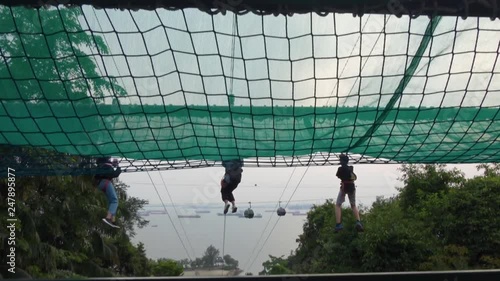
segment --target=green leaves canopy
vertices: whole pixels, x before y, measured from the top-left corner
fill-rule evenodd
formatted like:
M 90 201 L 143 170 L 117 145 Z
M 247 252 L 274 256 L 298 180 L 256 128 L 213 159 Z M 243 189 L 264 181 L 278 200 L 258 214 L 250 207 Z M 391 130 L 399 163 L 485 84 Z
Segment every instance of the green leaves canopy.
M 341 233 L 334 233 L 335 214 L 333 201 L 327 201 L 322 205 L 313 207 L 309 214 L 303 228 L 304 232 L 298 238 L 299 246 L 287 259 L 274 257 L 263 263 L 264 269 L 260 274 L 307 273 L 414 271 L 423 270 L 450 270 L 499 268 L 500 262 L 500 219 L 496 214 L 500 213 L 500 165 L 479 165 L 478 168 L 484 170 L 484 175 L 467 180 L 459 170 L 447 170 L 445 165 L 404 165 L 401 170 L 404 186 L 397 197 L 386 199 L 379 199 L 368 209 L 362 210 L 362 219 L 365 225 L 365 233 L 357 233 L 353 227 L 355 221 L 350 209 L 343 209 L 343 221 L 345 228 Z

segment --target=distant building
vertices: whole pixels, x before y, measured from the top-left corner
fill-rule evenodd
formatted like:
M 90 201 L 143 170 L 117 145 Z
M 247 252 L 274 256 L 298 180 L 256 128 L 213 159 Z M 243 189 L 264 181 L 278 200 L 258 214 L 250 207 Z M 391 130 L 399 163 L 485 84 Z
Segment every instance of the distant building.
M 219 256 L 219 258 L 218 256 L 215 263 L 215 267 L 222 267 L 224 266 L 224 262 L 223 258 Z

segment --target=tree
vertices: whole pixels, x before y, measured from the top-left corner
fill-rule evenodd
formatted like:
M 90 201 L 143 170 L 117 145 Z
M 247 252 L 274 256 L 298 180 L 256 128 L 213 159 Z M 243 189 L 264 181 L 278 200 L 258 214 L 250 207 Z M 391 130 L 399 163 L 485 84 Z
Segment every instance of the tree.
M 191 262 L 191 268 L 199 268 L 203 267 L 203 262 L 201 258 L 194 258 L 196 259 Z
M 35 278 L 48 278 L 71 277 L 77 274 L 90 277 L 110 277 L 117 274 L 132 275 L 140 271 L 134 261 L 140 255 L 137 250 L 130 242 L 130 236 L 133 232 L 133 227 L 139 225 L 139 228 L 147 223 L 136 213 L 148 202 L 135 198 L 126 196 L 126 185 L 118 181 L 116 185 L 121 201 L 118 209 L 119 219 L 126 227 L 118 232 L 102 223 L 101 220 L 107 209 L 107 203 L 104 195 L 94 186 L 90 176 L 37 176 L 33 177 L 17 177 L 15 182 L 18 187 L 16 191 L 16 213 L 18 220 L 16 235 L 16 268 L 22 269 Z M 0 207 L 7 209 L 8 179 L 0 179 Z M 41 149 L 21 148 L 17 157 L 21 159 L 35 153 L 41 153 Z M 66 162 L 79 162 L 79 157 L 53 153 Z M 5 262 L 6 248 L 0 248 L 2 266 Z M 7 233 L 0 229 L 0 239 L 6 244 Z M 0 214 L 0 219 L 6 219 L 6 212 Z
M 119 215 L 121 219 L 121 228 L 127 232 L 129 237 L 134 237 L 136 233 L 134 232 L 135 226 L 142 228 L 146 226 L 149 222 L 142 217 L 139 212 L 149 201 L 141 199 L 134 197 L 128 197 L 127 192 L 129 186 L 119 180 L 115 180 L 114 185 L 116 189 L 117 195 L 120 201 L 119 208 Z M 106 210 L 102 211 L 105 213 L 107 210 L 107 204 L 104 202 L 103 206 Z M 101 199 L 105 199 L 105 196 L 101 196 Z
M 469 268 L 468 261 L 468 250 L 466 247 L 454 245 L 446 245 L 435 254 L 429 257 L 428 261 L 421 263 L 420 269 L 428 271 L 451 270 L 466 270 Z
M 399 200 L 390 199 L 388 200 L 378 200 L 372 207 L 369 213 L 365 217 L 365 223 L 368 227 L 366 233 L 358 237 L 358 243 L 362 258 L 358 261 L 363 272 L 379 272 L 410 271 L 417 270 L 419 265 L 425 261 L 434 252 L 431 250 L 436 248 L 436 240 L 432 235 L 429 229 L 425 227 L 425 222 L 414 218 L 408 215 L 401 206 Z
M 192 263 L 188 260 L 190 259 L 181 259 L 183 260 L 179 260 L 178 262 L 184 269 L 192 267 Z
M 223 258 L 225 266 L 225 268 L 230 270 L 239 268 L 238 267 L 239 263 L 236 259 L 232 258 L 229 254 L 225 254 Z
M 328 200 L 322 205 L 314 205 L 308 213 L 306 222 L 304 223 L 303 232 L 297 240 L 299 244 L 295 252 L 288 258 L 289 262 L 289 267 L 293 272 L 302 274 L 313 273 L 354 272 L 360 270 L 361 263 L 360 262 L 361 255 L 357 239 L 356 241 L 357 234 L 354 228 L 345 228 L 343 232 L 334 234 L 335 217 L 334 208 L 334 202 Z M 354 225 L 355 220 L 351 211 L 347 209 L 343 209 L 343 221 L 345 225 Z
M 0 6 L 0 78 L 0 86 L 3 98 L 33 103 L 65 99 L 77 102 L 101 102 L 90 97 L 101 97 L 107 94 L 126 95 L 125 90 L 116 84 L 115 80 L 102 78 L 96 63 L 86 52 L 89 46 L 93 46 L 103 53 L 107 53 L 108 49 L 101 37 L 90 35 L 82 29 L 79 19 L 82 15 L 81 8 L 34 9 Z M 16 190 L 16 213 L 19 219 L 17 226 L 17 269 L 23 268 L 35 278 L 55 278 L 75 276 L 74 272 L 89 276 L 111 276 L 115 274 L 119 258 L 117 249 L 113 244 L 117 234 L 99 222 L 102 217 L 102 207 L 106 204 L 88 177 L 48 177 L 43 176 L 16 178 L 16 184 L 23 187 Z M 3 156 L 0 165 L 10 165 L 33 168 L 33 165 L 43 165 L 58 170 L 57 163 L 53 163 L 50 159 L 64 159 L 63 163 L 78 163 L 81 158 L 66 155 L 47 150 L 4 146 L 0 148 Z M 132 230 L 132 225 L 138 222 L 133 209 L 124 220 L 126 226 L 125 235 Z M 143 202 L 132 197 L 132 202 L 122 201 L 125 205 L 140 206 Z M 0 192 L 7 188 L 7 182 L 2 179 L 0 183 Z M 35 163 L 32 156 L 40 156 Z M 126 212 L 122 205 L 119 212 Z M 4 199 L 0 205 L 4 208 Z
M 335 221 L 332 200 L 327 200 L 323 205 L 313 206 L 303 227 L 304 231 L 297 240 L 299 244 L 296 250 L 287 258 L 270 256 L 270 260 L 263 263 L 264 269 L 260 274 L 284 274 L 289 272 L 302 273 L 362 272 L 412 271 L 419 270 L 450 270 L 474 268 L 494 268 L 500 266 L 500 247 L 498 243 L 500 235 L 500 218 L 493 214 L 500 213 L 500 165 L 481 165 L 477 167 L 485 170 L 484 176 L 466 180 L 459 170 L 446 170 L 444 165 L 427 165 L 423 166 L 409 165 L 402 168 L 405 186 L 396 197 L 385 200 L 379 198 L 362 216 L 366 226 L 366 232 L 358 235 L 353 228 L 346 228 L 342 232 L 334 234 L 333 229 Z M 354 219 L 349 210 L 344 210 L 344 225 L 354 225 Z
M 119 256 L 119 260 L 116 266 L 116 270 L 120 276 L 142 276 L 146 277 L 151 275 L 151 266 L 145 252 L 144 245 L 140 242 L 136 248 L 131 242 L 128 236 L 123 235 L 116 238 L 113 244 L 117 251 L 117 255 Z
M 420 202 L 425 200 L 428 195 L 435 194 L 441 194 L 446 192 L 450 189 L 461 185 L 465 180 L 463 172 L 456 169 L 449 171 L 445 169 L 446 165 L 438 164 L 440 165 L 402 165 L 400 170 L 403 174 L 401 179 L 404 184 L 403 188 L 399 189 L 400 193 L 401 206 L 405 211 L 409 211 L 412 208 L 418 208 Z
M 143 242 L 139 242 L 137 246 L 137 250 L 135 255 L 133 258 L 133 264 L 135 265 L 134 272 L 133 276 L 147 277 L 151 275 L 151 265 L 148 260 L 144 246 Z
M 464 248 L 462 255 L 467 253 L 469 267 L 484 267 L 488 268 L 500 262 L 500 246 L 498 242 L 500 238 L 500 217 L 496 216 L 500 211 L 500 178 L 497 167 L 485 167 L 485 175 L 467 180 L 461 187 L 456 188 L 441 196 L 430 197 L 423 205 L 422 211 L 418 214 L 421 220 L 425 220 L 433 233 L 444 247 L 453 246 Z
M 259 272 L 259 275 L 277 275 L 288 274 L 292 273 L 290 269 L 287 268 L 288 264 L 287 260 L 283 258 L 284 256 L 279 257 L 275 257 L 271 255 L 269 255 L 270 260 L 267 261 L 262 264 L 264 268 L 263 271 Z
M 100 97 L 112 93 L 119 95 L 126 95 L 125 90 L 116 84 L 116 79 L 102 79 L 101 71 L 91 56 L 87 55 L 86 50 L 90 46 L 103 54 L 110 53 L 102 37 L 93 35 L 83 31 L 78 18 L 83 16 L 81 8 L 35 9 L 29 9 L 22 7 L 14 7 L 0 6 L 0 77 L 13 79 L 0 79 L 0 87 L 2 91 L 2 97 L 8 99 L 17 99 L 21 98 L 35 102 L 40 101 L 44 98 L 48 100 L 63 99 L 76 100 L 88 102 L 101 102 L 91 99 L 89 95 Z M 15 83 L 14 79 L 19 79 Z
M 214 267 L 216 263 L 217 259 L 218 256 L 219 258 L 220 251 L 213 246 L 211 244 L 206 250 L 202 258 L 203 267 L 208 268 Z
M 481 164 L 477 166 L 478 171 L 482 169 L 484 170 L 484 176 L 487 177 L 499 177 L 500 175 L 500 163 L 495 163 L 493 164 Z
M 286 259 L 273 257 L 263 264 L 264 268 L 261 274 L 285 273 L 290 270 L 296 273 L 367 272 L 407 271 L 424 270 L 452 270 L 482 268 L 497 268 L 500 264 L 500 218 L 494 214 L 500 213 L 500 165 L 479 165 L 478 169 L 484 169 L 484 175 L 470 179 L 465 179 L 459 170 L 446 170 L 444 165 L 403 166 L 403 179 L 405 186 L 395 198 L 379 199 L 362 215 L 366 228 L 365 233 L 359 234 L 349 227 L 339 233 L 333 234 L 334 217 L 333 204 L 329 199 L 322 205 L 314 206 L 308 214 L 303 233 L 299 236 L 297 249 Z M 354 219 L 350 212 L 344 212 L 344 225 L 353 225 Z
M 179 276 L 183 273 L 183 269 L 181 265 L 177 262 L 175 260 L 169 259 L 158 259 L 152 266 L 152 270 L 153 276 Z
M 184 268 L 199 269 L 209 269 L 215 267 L 219 263 L 224 262 L 224 269 L 229 270 L 238 270 L 239 261 L 233 258 L 228 254 L 227 254 L 222 257 L 219 256 L 220 253 L 221 252 L 212 245 L 210 245 L 205 251 L 201 258 L 198 257 L 193 260 L 189 261 L 188 259 L 183 259 L 177 262 Z

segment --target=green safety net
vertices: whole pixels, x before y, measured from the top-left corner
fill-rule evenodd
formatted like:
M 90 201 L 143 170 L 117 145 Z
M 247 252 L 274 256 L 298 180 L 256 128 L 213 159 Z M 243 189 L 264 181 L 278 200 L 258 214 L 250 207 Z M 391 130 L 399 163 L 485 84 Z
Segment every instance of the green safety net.
M 82 160 L 105 155 L 119 158 L 124 171 L 214 166 L 224 160 L 245 159 L 245 166 L 338 165 L 338 154 L 344 152 L 350 155 L 355 163 L 463 163 L 498 162 L 500 158 L 500 81 L 498 59 L 500 24 L 487 18 L 433 17 L 398 17 L 391 15 L 365 15 L 361 17 L 335 13 L 320 15 L 313 13 L 290 16 L 211 14 L 196 9 L 168 10 L 163 9 L 134 11 L 83 7 L 52 7 L 37 9 L 0 5 L 0 167 L 18 165 L 25 174 L 50 174 L 79 173 Z M 61 157 L 62 153 L 80 158 Z

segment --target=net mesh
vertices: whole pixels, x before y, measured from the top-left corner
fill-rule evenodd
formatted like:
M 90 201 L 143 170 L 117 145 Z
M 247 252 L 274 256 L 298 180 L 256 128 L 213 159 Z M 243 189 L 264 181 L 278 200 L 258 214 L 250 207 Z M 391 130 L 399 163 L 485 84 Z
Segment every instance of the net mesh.
M 125 171 L 213 166 L 224 160 L 245 159 L 245 166 L 281 166 L 338 164 L 338 152 L 348 152 L 356 163 L 464 163 L 497 162 L 500 158 L 499 126 L 500 88 L 498 57 L 500 24 L 487 18 L 427 17 L 410 18 L 387 15 L 366 15 L 362 17 L 333 13 L 323 16 L 312 13 L 290 16 L 211 14 L 192 9 L 172 11 L 163 9 L 138 11 L 97 9 L 90 6 L 32 9 L 0 5 L 0 142 L 3 155 L 1 166 L 21 165 L 26 174 L 79 173 L 79 160 L 103 155 L 119 157 Z M 69 162 L 60 153 L 78 156 Z M 25 147 L 44 149 L 27 152 Z

